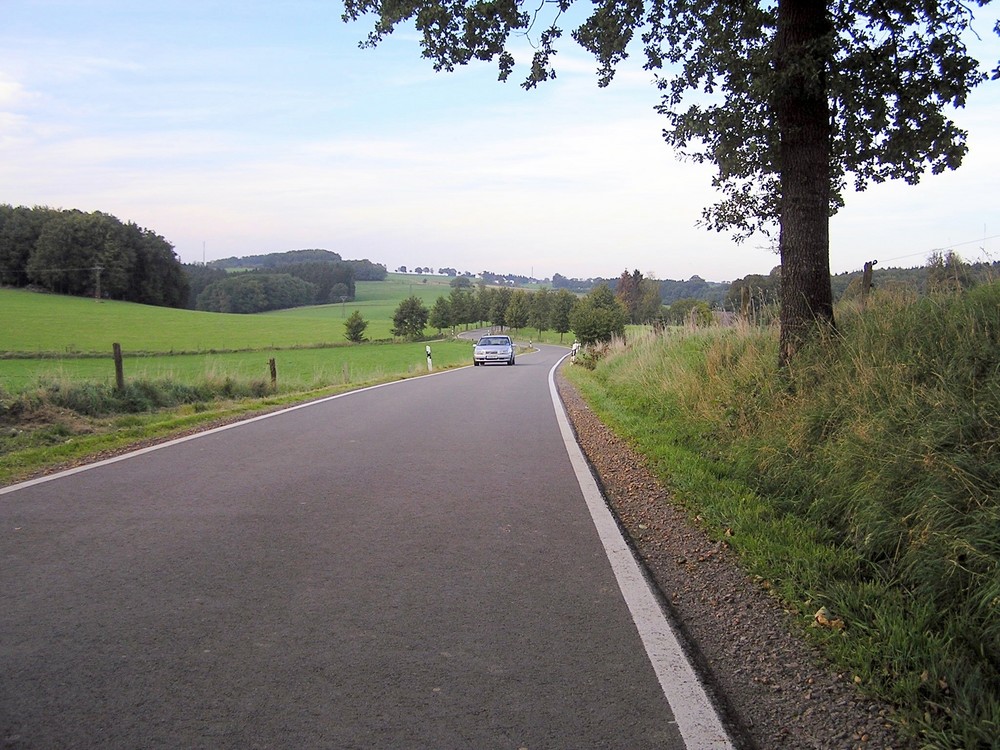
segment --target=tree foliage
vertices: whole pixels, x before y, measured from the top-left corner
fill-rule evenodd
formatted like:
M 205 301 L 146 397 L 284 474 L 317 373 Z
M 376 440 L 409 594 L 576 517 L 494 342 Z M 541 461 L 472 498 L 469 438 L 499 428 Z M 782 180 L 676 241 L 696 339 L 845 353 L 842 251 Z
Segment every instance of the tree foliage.
M 732 283 L 726 295 L 725 306 L 727 310 L 738 312 L 742 316 L 748 319 L 761 320 L 761 314 L 765 309 L 778 305 L 780 294 L 780 267 L 776 267 L 768 276 L 752 274 L 737 280 Z
M 613 338 L 623 336 L 628 315 L 626 310 L 607 285 L 601 285 L 592 290 L 574 306 L 570 314 L 570 326 L 580 343 L 585 345 L 609 341 Z
M 448 297 L 440 296 L 436 300 L 429 312 L 428 323 L 431 327 L 437 329 L 440 334 L 444 329 L 453 327 L 455 324 L 451 309 L 451 305 Z
M 615 288 L 615 295 L 625 308 L 628 314 L 629 320 L 632 324 L 652 323 L 660 318 L 662 303 L 659 283 L 646 277 L 637 269 L 630 273 L 626 269 L 619 278 Z
M 530 311 L 527 324 L 538 331 L 539 336 L 545 331 L 550 329 L 551 325 L 552 305 L 553 300 L 552 295 L 547 288 L 543 287 L 529 297 L 530 307 Z
M 354 310 L 350 316 L 346 319 L 344 324 L 345 330 L 345 337 L 353 343 L 362 343 L 365 339 L 364 333 L 369 323 L 363 319 L 359 310 Z
M 189 284 L 188 300 L 185 306 L 189 309 L 196 309 L 198 296 L 211 284 L 226 278 L 228 274 L 225 270 L 202 264 L 184 264 L 183 268 Z
M 429 312 L 419 297 L 413 295 L 401 301 L 394 312 L 391 332 L 394 336 L 411 339 L 417 339 L 423 337 L 425 329 L 428 323 Z
M 712 325 L 714 317 L 710 308 L 704 301 L 693 299 L 682 299 L 676 301 L 669 306 L 666 316 L 666 321 L 674 325 L 688 325 L 698 327 Z
M 571 330 L 571 316 L 573 309 L 577 302 L 576 296 L 566 289 L 562 288 L 555 291 L 551 301 L 549 322 L 551 329 L 560 334 L 560 342 L 562 342 L 563 335 Z
M 101 297 L 161 306 L 182 307 L 187 303 L 188 281 L 180 262 L 169 242 L 152 231 L 103 213 L 0 205 L 0 283 L 15 286 L 33 285 L 57 293 Z
M 505 324 L 510 328 L 517 330 L 524 328 L 528 324 L 531 312 L 529 294 L 524 290 L 516 290 L 511 295 L 505 313 Z
M 975 281 L 970 268 L 956 252 L 950 250 L 946 253 L 936 251 L 931 253 L 927 261 L 926 290 L 929 294 L 935 294 L 953 292 L 958 292 L 973 286 Z
M 280 266 L 286 266 L 307 263 L 333 263 L 343 261 L 341 255 L 335 252 L 323 249 L 304 249 L 291 251 L 252 255 L 240 257 L 234 256 L 212 261 L 207 265 L 227 270 L 246 270 L 250 269 L 273 270 Z
M 252 272 L 230 273 L 224 278 L 208 285 L 197 298 L 197 309 L 203 311 L 248 314 L 288 308 L 311 304 L 317 291 L 315 285 L 288 274 L 273 274 Z
M 693 161 L 715 164 L 713 183 L 723 198 L 703 211 L 702 220 L 708 229 L 731 231 L 741 241 L 758 232 L 777 233 L 782 266 L 781 359 L 787 362 L 818 322 L 834 324 L 829 266 L 829 216 L 843 204 L 843 191 L 850 182 L 857 189 L 893 178 L 917 183 L 922 175 L 959 167 L 967 151 L 966 134 L 945 112 L 965 105 L 969 91 L 988 77 L 962 41 L 974 23 L 973 9 L 990 0 L 919 2 L 796 0 L 733 3 L 726 0 L 597 0 L 571 36 L 596 57 L 599 86 L 608 85 L 638 32 L 647 68 L 655 74 L 661 98 L 658 109 L 666 119 L 665 140 Z M 344 20 L 374 15 L 374 27 L 364 45 L 376 45 L 401 24 L 413 20 L 424 55 L 440 71 L 478 60 L 497 60 L 500 80 L 508 80 L 516 63 L 507 41 L 514 35 L 529 35 L 534 49 L 522 86 L 529 88 L 555 77 L 553 62 L 573 0 L 535 5 L 515 0 L 484 2 L 477 0 L 345 0 Z
M 619 278 L 615 291 L 615 296 L 621 303 L 627 312 L 631 323 L 638 323 L 637 316 L 640 292 L 640 283 L 644 277 L 638 269 L 631 273 L 626 269 Z
M 450 323 L 453 328 L 463 324 L 467 326 L 480 320 L 479 307 L 472 289 L 468 287 L 463 288 L 453 288 L 448 297 L 449 303 Z
M 313 298 L 304 304 L 320 304 L 341 303 L 354 300 L 356 291 L 354 266 L 350 263 L 338 261 L 331 262 L 308 262 L 274 266 L 271 272 L 277 274 L 287 274 L 312 284 L 315 289 Z

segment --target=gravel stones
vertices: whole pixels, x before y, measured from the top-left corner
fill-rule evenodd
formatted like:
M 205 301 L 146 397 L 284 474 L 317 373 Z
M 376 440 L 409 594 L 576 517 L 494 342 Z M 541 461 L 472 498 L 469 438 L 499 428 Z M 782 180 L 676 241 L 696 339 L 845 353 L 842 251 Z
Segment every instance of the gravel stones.
M 559 391 L 579 441 L 622 528 L 662 596 L 695 661 L 733 726 L 739 747 L 766 749 L 837 749 L 909 748 L 888 722 L 891 708 L 863 697 L 848 675 L 838 675 L 813 646 L 794 634 L 792 618 L 761 584 L 742 571 L 728 545 L 710 539 L 673 505 L 668 492 L 647 469 L 643 457 L 601 423 L 572 386 L 560 375 L 557 379 Z

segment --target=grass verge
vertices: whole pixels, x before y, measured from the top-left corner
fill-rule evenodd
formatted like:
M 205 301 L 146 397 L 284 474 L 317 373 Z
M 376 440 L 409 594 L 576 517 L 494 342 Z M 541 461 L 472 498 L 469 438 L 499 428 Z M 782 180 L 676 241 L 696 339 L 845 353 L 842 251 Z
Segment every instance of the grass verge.
M 295 389 L 285 388 L 273 393 L 269 383 L 259 379 L 212 378 L 195 382 L 159 381 L 130 381 L 122 392 L 106 382 L 81 382 L 52 380 L 31 391 L 12 396 L 0 393 L 0 486 L 15 483 L 42 472 L 74 465 L 151 441 L 166 439 L 189 431 L 352 390 L 425 374 L 427 369 L 414 368 L 407 360 L 404 367 L 379 369 L 364 380 L 348 378 L 340 382 Z M 472 348 L 462 344 L 463 359 L 442 367 L 435 363 L 435 370 L 468 364 Z
M 724 330 L 642 337 L 612 351 L 592 371 L 573 367 L 569 375 L 603 420 L 636 445 L 683 506 L 716 538 L 728 542 L 739 554 L 747 571 L 766 581 L 841 670 L 850 670 L 863 690 L 897 706 L 900 725 L 927 748 L 996 748 L 1000 743 L 1000 428 L 1000 285 L 988 285 L 962 295 L 914 298 L 884 296 L 865 310 L 841 309 L 839 334 L 821 338 L 788 369 L 778 372 L 776 334 L 770 329 Z M 838 627 L 809 627 L 822 606 Z

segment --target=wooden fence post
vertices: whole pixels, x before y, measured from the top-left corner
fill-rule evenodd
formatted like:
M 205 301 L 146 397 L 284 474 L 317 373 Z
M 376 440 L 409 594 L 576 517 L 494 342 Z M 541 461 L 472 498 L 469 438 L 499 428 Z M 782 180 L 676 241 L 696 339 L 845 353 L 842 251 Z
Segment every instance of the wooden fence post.
M 121 345 L 117 342 L 113 344 L 113 352 L 116 380 L 116 388 L 120 391 L 124 389 L 125 385 L 124 379 L 123 364 Z
M 275 358 L 270 358 L 268 362 L 270 371 L 271 385 L 272 389 L 276 389 L 277 379 L 276 361 Z
M 868 297 L 873 284 L 873 266 L 877 264 L 877 259 L 869 262 L 864 263 L 861 294 L 862 303 L 863 305 L 867 303 Z

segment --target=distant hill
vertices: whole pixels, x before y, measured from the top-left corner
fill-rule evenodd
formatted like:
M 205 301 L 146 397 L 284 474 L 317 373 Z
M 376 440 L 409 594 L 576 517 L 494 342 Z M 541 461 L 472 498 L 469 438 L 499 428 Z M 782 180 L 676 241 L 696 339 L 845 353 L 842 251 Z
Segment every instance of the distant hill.
M 343 260 L 341 255 L 335 252 L 323 249 L 303 249 L 292 251 L 237 257 L 233 257 L 207 262 L 207 266 L 223 269 L 271 269 L 280 266 L 302 263 L 329 262 L 339 262 Z

